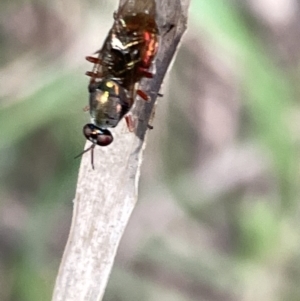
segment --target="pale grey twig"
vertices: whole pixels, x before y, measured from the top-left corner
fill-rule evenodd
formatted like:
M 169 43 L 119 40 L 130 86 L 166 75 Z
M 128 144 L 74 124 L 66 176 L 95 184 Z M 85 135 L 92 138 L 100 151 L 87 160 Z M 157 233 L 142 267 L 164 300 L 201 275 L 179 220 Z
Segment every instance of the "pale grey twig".
M 89 152 L 83 156 L 79 173 L 76 195 L 74 201 L 74 208 L 72 224 L 68 240 L 58 274 L 54 291 L 52 301 L 101 301 L 103 296 L 121 237 L 137 200 L 137 189 L 143 150 L 145 146 L 145 136 L 153 108 L 165 74 L 173 58 L 180 40 L 186 28 L 187 20 L 187 12 L 190 0 L 157 0 L 157 21 L 160 33 L 160 41 L 158 53 L 155 62 L 156 73 L 153 79 L 142 80 L 142 89 L 151 95 L 151 102 L 137 100 L 132 112 L 134 118 L 138 121 L 135 133 L 128 132 L 123 120 L 113 132 L 114 142 L 107 147 L 95 147 L 95 171 L 91 167 Z M 120 0 L 120 6 L 124 4 L 126 0 Z M 128 0 L 133 2 L 145 0 Z

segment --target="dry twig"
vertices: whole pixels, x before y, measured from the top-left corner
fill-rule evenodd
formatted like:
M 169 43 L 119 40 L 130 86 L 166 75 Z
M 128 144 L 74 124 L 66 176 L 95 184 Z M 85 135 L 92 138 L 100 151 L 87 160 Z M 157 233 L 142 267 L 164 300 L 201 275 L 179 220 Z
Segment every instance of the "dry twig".
M 146 79 L 142 81 L 142 89 L 150 93 L 151 102 L 147 103 L 141 100 L 137 100 L 132 112 L 138 121 L 135 133 L 129 133 L 122 121 L 113 132 L 115 138 L 113 143 L 107 147 L 95 147 L 95 171 L 91 167 L 89 153 L 83 156 L 80 169 L 76 194 L 74 204 L 73 220 L 69 237 L 57 278 L 52 301 L 98 301 L 102 299 L 113 263 L 119 242 L 137 200 L 137 189 L 147 126 L 152 112 L 157 95 L 166 72 L 172 60 L 179 42 L 186 28 L 188 4 L 191 0 L 157 0 L 157 21 L 160 33 L 160 42 L 158 54 L 155 61 L 156 74 L 152 80 Z M 125 0 L 120 0 L 120 6 L 124 4 Z M 143 0 L 131 0 L 134 6 L 135 1 L 145 1 Z

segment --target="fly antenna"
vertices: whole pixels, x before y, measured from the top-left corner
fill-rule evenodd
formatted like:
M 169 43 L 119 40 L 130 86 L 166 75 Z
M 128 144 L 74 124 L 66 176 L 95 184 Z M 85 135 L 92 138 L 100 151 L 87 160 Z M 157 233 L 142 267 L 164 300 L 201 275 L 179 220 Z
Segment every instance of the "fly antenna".
M 91 146 L 83 151 L 78 155 L 73 158 L 76 159 L 80 157 L 84 154 L 89 151 L 91 151 L 91 161 L 92 169 L 96 169 L 94 167 L 94 149 L 96 145 L 97 144 L 92 144 Z

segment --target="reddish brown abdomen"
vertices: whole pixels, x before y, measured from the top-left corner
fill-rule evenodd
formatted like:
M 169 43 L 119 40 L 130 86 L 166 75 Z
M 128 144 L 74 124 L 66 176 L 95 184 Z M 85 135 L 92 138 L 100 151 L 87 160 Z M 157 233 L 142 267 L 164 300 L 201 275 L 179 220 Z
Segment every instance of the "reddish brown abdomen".
M 150 31 L 145 31 L 143 35 L 144 37 L 145 42 L 145 46 L 141 54 L 142 54 L 142 60 L 141 64 L 143 68 L 147 69 L 150 68 L 152 62 L 157 52 L 158 46 L 158 39 L 157 34 L 149 32 Z

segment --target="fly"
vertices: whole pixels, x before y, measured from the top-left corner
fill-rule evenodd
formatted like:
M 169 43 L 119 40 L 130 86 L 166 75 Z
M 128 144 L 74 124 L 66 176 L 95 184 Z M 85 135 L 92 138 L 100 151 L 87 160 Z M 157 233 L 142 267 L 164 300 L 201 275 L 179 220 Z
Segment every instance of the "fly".
M 128 126 L 129 130 L 133 131 L 133 122 L 127 114 L 134 104 L 134 100 L 137 94 L 146 101 L 149 99 L 148 95 L 143 91 L 138 88 L 139 83 L 142 78 L 152 78 L 153 74 L 149 70 L 152 64 L 158 49 L 158 43 L 159 35 L 155 17 L 156 12 L 155 5 L 155 0 L 136 1 L 128 0 L 118 11 L 114 13 L 114 23 L 106 39 L 102 48 L 96 52 L 97 57 L 89 56 L 85 58 L 94 65 L 92 70 L 85 73 L 91 77 L 88 88 L 89 92 L 89 110 L 91 118 L 91 122 L 82 127 L 85 138 L 93 143 L 91 147 L 82 152 L 79 156 L 88 151 L 91 150 L 92 167 L 94 168 L 93 159 L 93 150 L 96 145 L 103 146 L 107 146 L 113 142 L 113 137 L 108 128 L 114 128 L 124 116 Z

